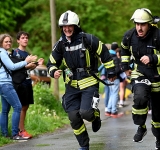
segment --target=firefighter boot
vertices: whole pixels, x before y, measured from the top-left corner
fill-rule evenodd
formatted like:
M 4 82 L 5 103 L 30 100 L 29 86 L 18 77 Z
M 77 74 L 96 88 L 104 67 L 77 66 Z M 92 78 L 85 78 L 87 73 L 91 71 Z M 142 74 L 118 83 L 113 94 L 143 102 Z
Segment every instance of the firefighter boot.
M 94 121 L 92 123 L 92 128 L 93 132 L 97 132 L 101 127 L 101 124 L 100 113 L 99 109 L 95 109 L 95 113 L 94 111 L 96 117 Z

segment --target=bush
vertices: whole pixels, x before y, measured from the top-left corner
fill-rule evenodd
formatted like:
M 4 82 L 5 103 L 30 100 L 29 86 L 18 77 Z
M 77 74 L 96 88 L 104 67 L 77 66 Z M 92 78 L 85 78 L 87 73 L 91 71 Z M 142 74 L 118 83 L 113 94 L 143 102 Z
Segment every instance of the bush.
M 40 82 L 38 83 L 33 87 L 34 93 L 34 100 L 35 104 L 39 104 L 49 109 L 50 110 L 54 110 L 56 108 L 61 107 L 63 109 L 61 105 L 61 102 L 60 101 L 55 99 L 54 95 L 53 95 L 51 90 L 47 84 L 41 83 Z

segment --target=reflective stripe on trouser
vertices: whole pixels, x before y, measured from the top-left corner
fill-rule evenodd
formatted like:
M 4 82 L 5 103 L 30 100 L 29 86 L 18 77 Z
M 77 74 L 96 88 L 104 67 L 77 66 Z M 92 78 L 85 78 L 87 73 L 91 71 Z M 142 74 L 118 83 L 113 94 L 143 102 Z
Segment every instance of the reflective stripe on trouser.
M 81 147 L 85 147 L 89 146 L 89 137 L 84 123 L 82 118 L 81 117 L 80 113 L 79 115 L 79 110 L 74 110 L 76 111 L 69 112 L 68 114 L 70 121 L 70 123 L 72 127 L 74 134 L 77 139 L 78 142 Z
M 76 129 L 73 129 L 75 137 L 77 138 L 77 142 L 78 141 L 80 146 L 83 147 L 88 147 L 89 145 L 89 138 L 84 122 L 80 128 L 75 130 Z

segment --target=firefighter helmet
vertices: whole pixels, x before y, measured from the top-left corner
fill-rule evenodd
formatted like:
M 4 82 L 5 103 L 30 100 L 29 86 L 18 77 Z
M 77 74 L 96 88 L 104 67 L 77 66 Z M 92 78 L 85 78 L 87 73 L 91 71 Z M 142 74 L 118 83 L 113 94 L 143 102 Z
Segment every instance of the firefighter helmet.
M 147 23 L 145 22 L 152 23 L 153 22 L 153 18 L 152 14 L 150 10 L 146 8 L 140 8 L 142 9 L 137 9 L 133 14 L 130 20 L 133 20 L 134 22 L 141 23 Z
M 60 16 L 59 21 L 59 26 L 70 25 L 78 25 L 76 26 L 80 27 L 79 22 L 79 18 L 77 14 L 69 10 L 65 12 Z

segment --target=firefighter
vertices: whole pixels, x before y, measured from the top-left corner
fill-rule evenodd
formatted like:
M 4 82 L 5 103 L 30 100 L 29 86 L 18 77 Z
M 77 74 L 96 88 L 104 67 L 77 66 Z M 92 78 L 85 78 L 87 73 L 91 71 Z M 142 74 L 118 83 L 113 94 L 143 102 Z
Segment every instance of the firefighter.
M 122 68 L 131 79 L 132 88 L 133 96 L 134 94 L 133 101 L 134 103 L 132 107 L 132 116 L 134 124 L 138 125 L 138 129 L 136 133 L 133 138 L 133 142 L 142 142 L 144 137 L 147 133 L 147 129 L 145 123 L 147 118 L 148 108 L 148 101 L 151 100 L 152 108 L 152 119 L 151 123 L 152 127 L 152 132 L 156 139 L 156 149 L 160 149 L 160 92 L 160 37 L 159 39 L 160 34 L 160 30 L 156 27 L 152 25 L 154 16 L 153 18 L 151 11 L 145 8 L 141 8 L 136 10 L 131 18 L 135 25 L 135 28 L 130 30 L 125 33 L 121 43 L 122 49 L 121 55 L 122 63 Z M 133 67 L 131 71 L 130 64 L 130 58 L 133 58 L 132 65 Z
M 61 15 L 59 19 L 59 26 L 61 30 L 61 37 L 54 46 L 51 54 L 47 63 L 48 71 L 51 77 L 58 79 L 63 73 L 65 84 L 65 89 L 66 87 L 65 93 L 62 98 L 62 104 L 65 111 L 67 112 L 69 120 L 75 136 L 80 146 L 79 150 L 89 150 L 89 138 L 87 130 L 83 120 L 84 119 L 92 123 L 92 128 L 93 132 L 97 132 L 101 126 L 100 112 L 97 106 L 98 105 L 99 97 L 98 63 L 99 57 L 102 62 L 107 69 L 109 73 L 108 77 L 112 82 L 116 78 L 115 69 L 113 61 L 105 45 L 96 37 L 90 34 L 82 32 L 78 15 L 74 12 L 68 10 Z M 63 66 L 63 70 L 60 69 L 60 66 Z

